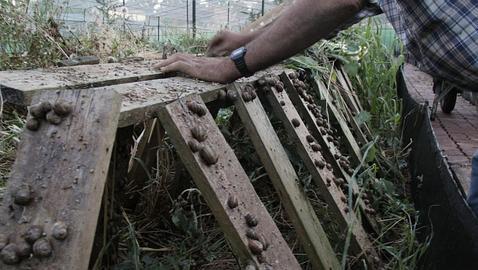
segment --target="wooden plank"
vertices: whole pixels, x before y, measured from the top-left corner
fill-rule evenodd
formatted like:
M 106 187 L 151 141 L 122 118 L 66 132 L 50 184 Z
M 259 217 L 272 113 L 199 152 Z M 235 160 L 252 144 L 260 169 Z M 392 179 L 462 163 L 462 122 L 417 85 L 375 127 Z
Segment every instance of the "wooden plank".
M 352 159 L 353 163 L 357 165 L 361 162 L 362 158 L 362 154 L 360 148 L 355 139 L 346 122 L 333 104 L 330 97 L 326 92 L 327 92 L 326 88 L 322 81 L 317 81 L 319 87 L 319 91 L 321 91 L 321 95 L 324 96 L 325 102 L 325 106 L 328 112 L 329 117 L 334 121 L 339 124 L 341 135 L 345 137 L 345 141 L 346 145 L 350 152 L 350 156 Z
M 356 199 L 362 213 L 369 223 L 375 233 L 379 233 L 378 226 L 373 216 L 366 212 L 367 206 L 360 197 L 361 192 L 357 182 L 352 179 L 351 176 L 353 172 L 353 169 L 342 162 L 340 162 L 336 156 L 341 154 L 337 146 L 326 138 L 329 134 L 322 134 L 317 123 L 317 118 L 311 110 L 308 105 L 314 105 L 304 100 L 298 93 L 288 75 L 284 72 L 280 77 L 282 81 L 290 99 L 297 110 L 314 138 L 321 146 L 325 159 L 332 164 L 337 177 L 344 178 L 351 188 L 355 199 Z M 324 126 L 322 128 L 326 130 Z
M 313 151 L 312 144 L 308 142 L 306 138 L 309 132 L 292 103 L 288 96 L 285 92 L 278 92 L 274 88 L 265 95 L 270 103 L 274 113 L 282 122 L 288 134 L 289 139 L 293 141 L 297 151 L 318 187 L 321 195 L 327 203 L 332 214 L 344 233 L 350 230 L 350 238 L 351 250 L 355 256 L 359 257 L 363 256 L 368 262 L 370 267 L 374 266 L 373 258 L 379 258 L 367 235 L 354 212 L 350 200 L 347 204 L 347 199 L 339 185 L 335 183 L 336 176 L 332 166 L 317 166 L 316 161 L 326 162 L 324 157 L 320 151 Z M 297 122 L 294 126 L 293 122 Z
M 340 73 L 345 81 L 346 85 L 343 85 L 344 87 L 350 91 L 350 93 L 352 96 L 355 103 L 359 109 L 359 111 L 364 111 L 364 109 L 357 95 L 353 89 L 354 89 L 350 79 L 347 74 L 347 73 L 344 69 L 343 65 L 339 65 L 337 68 L 337 69 Z
M 40 91 L 56 89 L 78 89 L 98 87 L 102 86 L 163 78 L 167 76 L 152 68 L 154 61 L 145 61 L 143 62 L 102 64 L 98 65 L 89 65 L 31 70 L 18 70 L 4 71 L 0 72 L 0 84 L 6 101 L 12 103 L 19 105 L 30 105 L 33 95 Z
M 241 264 L 245 264 L 250 261 L 259 266 L 259 261 L 275 269 L 301 269 L 298 263 L 274 222 L 257 195 L 248 177 L 231 148 L 228 144 L 209 113 L 201 117 L 191 112 L 186 103 L 194 101 L 205 106 L 201 98 L 196 95 L 192 95 L 169 104 L 160 110 L 160 118 L 163 125 L 177 149 L 180 157 L 199 188 L 235 253 L 241 260 Z M 207 139 L 201 143 L 203 147 L 207 147 L 218 155 L 218 162 L 212 165 L 207 165 L 201 157 L 190 150 L 188 143 L 193 139 L 191 128 L 201 126 L 207 133 Z M 270 247 L 258 257 L 253 255 L 248 247 L 250 241 L 246 235 L 246 231 L 251 228 L 247 225 L 245 217 L 250 214 L 258 219 L 258 225 L 254 229 L 258 235 L 263 235 Z M 239 202 L 235 208 L 228 207 L 230 200 Z
M 34 247 L 48 242 L 52 248 L 51 256 L 43 258 L 29 257 L 22 260 L 21 265 L 6 266 L 0 262 L 0 269 L 87 269 L 93 242 L 104 188 L 117 127 L 121 100 L 119 95 L 113 91 L 98 92 L 86 90 L 67 90 L 60 93 L 48 92 L 34 97 L 34 102 L 64 100 L 73 105 L 73 113 L 64 118 L 60 125 L 52 125 L 43 120 L 38 131 L 27 130 L 23 133 L 12 174 L 8 182 L 8 189 L 0 210 L 0 233 L 10 237 L 10 242 L 19 246 L 25 244 L 25 232 L 36 226 L 43 228 L 44 234 Z M 67 227 L 67 235 L 64 241 L 55 239 L 54 230 L 62 221 Z M 31 201 L 18 199 L 18 193 L 21 189 L 26 197 L 31 196 Z
M 311 262 L 313 269 L 340 269 L 340 264 L 320 223 L 309 200 L 297 181 L 298 177 L 264 109 L 258 99 L 249 102 L 245 102 L 240 94 L 240 98 L 236 101 L 235 106 L 262 162 L 270 178 L 280 197 L 286 211 Z M 231 89 L 235 90 L 241 87 L 232 84 Z

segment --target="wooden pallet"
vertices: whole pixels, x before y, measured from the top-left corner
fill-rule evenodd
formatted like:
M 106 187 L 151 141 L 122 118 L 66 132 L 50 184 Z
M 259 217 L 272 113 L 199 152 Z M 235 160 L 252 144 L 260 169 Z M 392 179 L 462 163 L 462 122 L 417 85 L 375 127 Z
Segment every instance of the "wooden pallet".
M 301 119 L 291 100 L 285 92 L 279 92 L 274 88 L 266 93 L 266 97 L 270 104 L 274 113 L 282 122 L 290 138 L 295 144 L 297 151 L 318 187 L 321 194 L 328 205 L 332 214 L 341 227 L 344 233 L 350 233 L 351 246 L 353 254 L 358 257 L 363 256 L 372 267 L 374 264 L 373 258 L 378 256 L 371 243 L 367 234 L 355 214 L 351 204 L 349 206 L 347 197 L 336 182 L 336 177 L 332 166 L 324 166 L 318 165 L 318 162 L 328 163 L 321 151 L 314 150 L 312 146 L 314 143 L 308 142 L 307 137 L 310 133 L 304 123 Z
M 202 193 L 235 253 L 242 259 L 243 265 L 253 261 L 258 267 L 264 264 L 269 265 L 275 269 L 300 269 L 299 265 L 271 217 L 260 200 L 241 165 L 209 113 L 201 117 L 191 111 L 188 107 L 188 102 L 194 102 L 205 107 L 204 102 L 196 94 L 166 105 L 160 112 L 161 121 L 181 155 L 180 156 Z M 204 157 L 197 153 L 192 153 L 189 144 L 193 139 L 192 128 L 201 127 L 208 138 L 200 145 L 206 149 L 210 149 L 206 164 Z M 251 246 L 251 240 L 246 236 L 247 230 L 252 230 L 266 241 L 269 247 L 258 255 Z M 257 227 L 247 222 L 247 216 L 257 221 Z
M 7 236 L 11 245 L 24 247 L 27 251 L 32 245 L 25 242 L 27 232 L 41 227 L 40 238 L 32 247 L 43 245 L 44 249 L 50 245 L 51 255 L 45 255 L 41 260 L 34 257 L 23 259 L 20 266 L 23 269 L 87 269 L 91 252 L 112 149 L 116 133 L 120 107 L 120 96 L 113 91 L 100 92 L 88 90 L 66 90 L 58 93 L 53 92 L 43 93 L 34 97 L 33 102 L 64 100 L 73 104 L 73 112 L 59 125 L 52 125 L 43 120 L 38 131 L 27 130 L 23 133 L 17 156 L 0 211 L 0 238 Z M 61 222 L 65 225 L 67 233 L 66 240 L 55 239 L 55 231 Z M 0 269 L 19 269 L 18 265 L 8 266 L 0 262 Z M 37 238 L 27 238 L 33 240 Z

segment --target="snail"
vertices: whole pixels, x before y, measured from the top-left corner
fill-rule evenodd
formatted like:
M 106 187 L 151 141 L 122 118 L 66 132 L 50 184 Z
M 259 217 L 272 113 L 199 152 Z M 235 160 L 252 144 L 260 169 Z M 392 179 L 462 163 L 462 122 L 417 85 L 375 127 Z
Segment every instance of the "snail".
M 243 91 L 242 93 L 242 97 L 245 102 L 248 102 L 252 100 L 252 98 L 249 92 Z
M 52 237 L 58 240 L 65 240 L 68 235 L 68 230 L 67 225 L 63 222 L 59 221 L 55 223 L 54 222 L 52 229 Z
M 279 92 L 283 92 L 284 90 L 284 86 L 282 82 L 279 82 L 279 83 L 275 85 L 275 89 Z
M 40 127 L 41 122 L 40 121 L 39 119 L 31 117 L 30 116 L 27 120 L 25 125 L 27 129 L 31 130 L 32 131 L 37 131 Z
M 51 256 L 52 252 L 52 247 L 49 240 L 45 238 L 42 238 L 38 240 L 33 244 L 33 252 L 34 256 L 39 257 L 47 257 Z
M 327 130 L 324 128 L 322 127 L 318 130 L 320 130 L 320 132 L 322 135 L 326 135 L 327 134 Z
M 314 108 L 315 110 L 315 106 L 312 104 L 308 104 L 307 106 L 309 110 L 314 111 L 315 114 Z
M 327 163 L 326 166 L 328 170 L 331 170 L 332 169 L 332 165 L 329 163 Z
M 280 105 L 283 106 L 287 105 L 286 104 L 285 101 L 281 100 L 283 101 L 280 101 Z
M 32 246 L 28 243 L 24 241 L 21 241 L 21 242 L 17 244 L 17 255 L 21 258 L 28 258 L 32 252 Z
M 62 122 L 62 118 L 57 114 L 53 111 L 51 111 L 46 114 L 46 120 L 50 123 L 54 125 L 58 125 Z
M 226 101 L 226 98 L 227 94 L 225 90 L 223 89 L 222 89 L 218 91 L 217 100 L 222 101 Z
M 246 236 L 250 239 L 255 240 L 259 240 L 259 238 L 256 232 L 252 229 L 248 229 L 246 232 Z
M 341 154 L 340 156 L 337 152 L 336 154 L 335 152 L 334 157 L 337 161 L 338 160 L 341 158 Z
M 40 119 L 45 117 L 46 113 L 47 113 L 52 109 L 52 105 L 47 101 L 46 102 L 42 102 L 31 106 L 29 108 L 30 114 L 35 118 Z
M 17 190 L 13 196 L 15 205 L 16 204 L 25 206 L 29 204 L 33 199 L 33 193 L 31 189 L 30 185 L 26 184 L 22 184 Z
M 201 117 L 207 114 L 207 108 L 203 105 L 195 101 L 189 101 L 187 104 L 188 109 L 194 113 Z
M 0 257 L 3 263 L 7 265 L 12 265 L 17 264 L 20 262 L 20 258 L 18 255 L 18 248 L 16 244 L 10 243 L 12 244 L 9 244 L 2 249 L 0 253 Z
M 55 103 L 52 108 L 55 113 L 60 116 L 66 116 L 71 113 L 72 109 L 72 107 L 68 102 L 61 100 L 60 100 L 56 102 Z
M 349 213 L 349 207 L 346 206 L 344 209 L 345 214 L 346 213 Z
M 261 234 L 260 236 L 259 234 L 259 238 L 258 241 L 262 244 L 263 248 L 264 251 L 268 249 L 269 245 L 269 243 L 263 234 Z
M 321 146 L 318 144 L 314 144 L 316 143 L 312 144 L 311 143 L 311 147 L 314 152 L 318 152 L 321 151 Z
M 258 224 L 259 223 L 257 219 L 254 215 L 250 214 L 248 214 L 245 216 L 246 224 L 250 227 L 256 227 Z
M 218 154 L 212 149 L 208 146 L 206 146 L 202 148 L 199 153 L 204 162 L 208 165 L 213 165 L 217 163 L 218 159 Z
M 291 120 L 291 124 L 292 123 L 294 127 L 299 127 L 300 125 L 300 121 L 296 118 L 295 118 Z
M 347 203 L 347 200 L 345 196 L 340 196 L 340 200 L 345 203 Z
M 233 209 L 237 207 L 239 203 L 238 204 L 238 200 L 236 196 L 232 195 L 228 198 L 227 204 L 230 209 Z
M 25 240 L 26 241 L 31 244 L 32 244 L 36 241 L 41 238 L 43 233 L 43 229 L 41 226 L 37 225 L 32 225 L 31 227 L 27 229 L 23 236 Z
M 306 140 L 310 143 L 313 143 L 315 140 L 313 136 L 309 134 L 309 135 L 306 136 Z
M 206 140 L 208 136 L 207 133 L 206 129 L 201 125 L 197 125 L 191 129 L 191 133 L 192 135 L 198 142 L 202 142 Z
M 235 102 L 236 101 L 238 97 L 236 91 L 232 90 L 228 90 L 226 94 L 226 96 L 227 100 L 231 102 Z
M 297 72 L 294 71 L 290 73 L 289 72 L 288 77 L 292 80 L 294 80 L 298 78 L 298 76 Z
M 258 255 L 262 254 L 264 248 L 261 242 L 260 242 L 256 240 L 249 240 L 248 242 L 248 246 L 251 251 L 254 255 Z
M 325 167 L 325 163 L 321 160 L 315 160 L 314 164 L 320 169 L 323 169 Z
M 374 215 L 376 212 L 374 209 L 370 208 L 366 208 L 365 211 L 367 214 Z
M 201 150 L 202 148 L 201 142 L 200 144 L 196 139 L 191 139 L 188 143 L 189 147 L 193 153 L 195 153 Z

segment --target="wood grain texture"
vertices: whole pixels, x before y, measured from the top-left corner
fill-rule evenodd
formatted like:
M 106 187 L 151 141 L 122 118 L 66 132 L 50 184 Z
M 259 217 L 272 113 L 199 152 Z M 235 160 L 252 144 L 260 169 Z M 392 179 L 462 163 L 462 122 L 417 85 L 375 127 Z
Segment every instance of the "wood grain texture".
M 329 168 L 326 166 L 321 169 L 315 165 L 315 160 L 320 160 L 325 161 L 323 154 L 319 151 L 313 151 L 311 144 L 307 141 L 306 136 L 309 135 L 309 131 L 296 110 L 288 96 L 285 92 L 278 92 L 274 88 L 265 95 L 270 103 L 274 113 L 282 122 L 285 128 L 289 138 L 294 144 L 298 153 L 318 187 L 321 195 L 328 205 L 332 215 L 338 223 L 343 232 L 350 232 L 351 251 L 356 256 L 365 258 L 371 267 L 375 264 L 371 258 L 378 257 L 374 248 L 351 206 L 342 200 L 345 196 L 341 188 L 337 186 L 333 180 L 335 177 L 333 168 Z M 300 124 L 295 126 L 291 123 L 295 118 Z M 370 257 L 365 254 L 372 254 Z
M 262 162 L 283 204 L 308 256 L 314 269 L 340 269 L 340 264 L 313 208 L 302 188 L 298 185 L 298 177 L 265 111 L 258 98 L 246 103 L 241 97 L 235 102 L 236 108 Z M 241 86 L 234 85 L 230 87 L 236 90 Z
M 22 261 L 21 269 L 87 269 L 99 212 L 111 154 L 116 132 L 121 100 L 119 95 L 113 91 L 98 92 L 84 89 L 44 93 L 34 97 L 33 102 L 64 100 L 73 104 L 73 113 L 65 117 L 60 125 L 54 126 L 43 120 L 38 131 L 25 130 L 18 148 L 17 156 L 8 185 L 8 189 L 0 209 L 0 233 L 11 236 L 11 242 L 20 243 L 24 232 L 33 225 L 42 226 L 53 248 L 52 256 L 44 259 L 29 258 Z M 31 186 L 34 200 L 26 206 L 21 206 L 13 202 L 13 194 L 24 184 Z M 52 239 L 52 226 L 57 221 L 64 222 L 68 227 L 68 237 L 63 241 Z M 15 267 L 7 266 L 0 263 L 0 269 L 20 269 Z
M 257 218 L 259 222 L 255 230 L 258 234 L 263 236 L 270 243 L 270 247 L 262 253 L 261 261 L 275 269 L 301 269 L 298 263 L 274 222 L 257 195 L 248 177 L 239 162 L 233 151 L 228 144 L 210 114 L 200 117 L 187 109 L 187 102 L 194 101 L 204 105 L 203 101 L 196 94 L 169 104 L 160 110 L 160 119 L 178 151 L 180 157 L 193 178 L 209 206 L 236 255 L 240 258 L 242 264 L 253 262 L 259 267 L 258 258 L 252 254 L 248 247 L 248 240 L 246 236 L 247 225 L 245 219 L 246 214 L 251 214 Z M 200 125 L 207 130 L 208 137 L 201 145 L 209 147 L 220 156 L 217 163 L 210 166 L 206 165 L 199 155 L 192 152 L 188 146 L 188 142 L 192 139 L 191 128 Z M 233 209 L 228 207 L 227 202 L 230 197 L 236 197 L 239 205 Z

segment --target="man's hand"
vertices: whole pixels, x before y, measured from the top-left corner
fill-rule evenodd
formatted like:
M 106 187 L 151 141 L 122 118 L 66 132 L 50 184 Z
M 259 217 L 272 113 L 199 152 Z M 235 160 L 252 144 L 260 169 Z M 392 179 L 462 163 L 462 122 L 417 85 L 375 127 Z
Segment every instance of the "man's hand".
M 206 55 L 210 57 L 222 56 L 226 56 L 236 49 L 240 47 L 245 45 L 251 39 L 246 35 L 229 31 L 224 30 L 217 33 L 209 43 Z
M 187 54 L 174 54 L 168 60 L 164 60 L 153 67 L 165 73 L 172 72 L 180 72 L 188 75 L 192 77 L 206 81 L 222 83 L 229 83 L 241 77 L 241 75 L 235 66 L 232 60 L 227 57 L 214 58 L 208 57 L 198 57 Z

